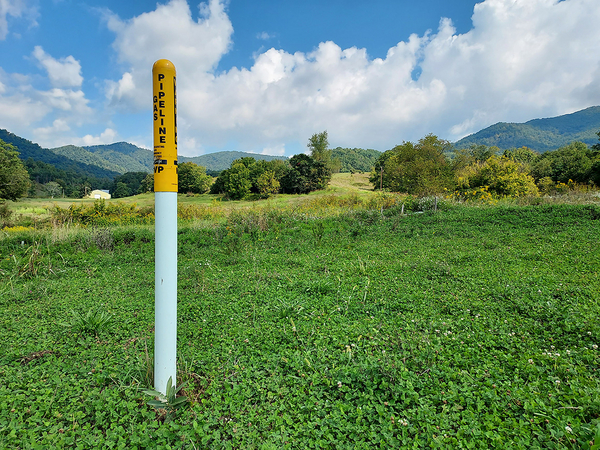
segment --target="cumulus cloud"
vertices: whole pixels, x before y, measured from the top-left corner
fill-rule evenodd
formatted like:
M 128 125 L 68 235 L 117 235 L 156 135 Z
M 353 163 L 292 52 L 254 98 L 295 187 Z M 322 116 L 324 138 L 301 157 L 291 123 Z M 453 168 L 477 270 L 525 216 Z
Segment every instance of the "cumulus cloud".
M 148 107 L 150 84 L 149 72 L 154 61 L 161 58 L 172 59 L 178 71 L 178 94 L 179 134 L 191 147 L 179 146 L 182 154 L 192 154 L 203 146 L 220 146 L 236 141 L 240 150 L 255 151 L 270 149 L 279 154 L 291 142 L 305 142 L 313 133 L 328 129 L 331 145 L 386 149 L 405 140 L 416 140 L 430 132 L 454 140 L 498 121 L 519 121 L 571 112 L 600 102 L 600 57 L 596 48 L 600 38 L 600 11 L 595 0 L 486 0 L 476 5 L 472 16 L 473 28 L 467 33 L 457 34 L 450 19 L 442 18 L 437 31 L 411 36 L 389 49 L 385 58 L 370 59 L 366 49 L 352 48 L 343 49 L 333 42 L 320 42 L 312 52 L 292 54 L 272 47 L 256 56 L 251 68 L 234 68 L 221 73 L 214 72 L 218 62 L 230 47 L 233 29 L 222 1 L 211 0 L 208 5 L 200 5 L 200 19 L 194 21 L 186 0 L 174 0 L 126 22 L 110 15 L 107 26 L 116 34 L 114 48 L 125 69 L 120 80 L 108 82 L 107 96 L 114 103 L 129 109 Z
M 41 46 L 35 46 L 34 50 L 32 54 L 37 61 L 41 64 L 47 72 L 51 84 L 55 87 L 78 87 L 82 85 L 83 79 L 81 72 L 81 64 L 73 56 L 69 55 L 68 57 L 58 60 L 47 54 Z
M 79 89 L 64 89 L 55 87 L 48 90 L 40 90 L 35 88 L 32 83 L 32 77 L 16 73 L 11 74 L 4 72 L 0 67 L 0 123 L 2 127 L 18 134 L 28 135 L 33 127 L 37 126 L 33 132 L 41 145 L 49 145 L 54 142 L 54 137 L 64 134 L 70 130 L 72 126 L 79 126 L 90 122 L 93 118 L 93 111 L 83 91 Z M 44 126 L 38 126 L 45 121 L 52 121 L 52 125 Z
M 114 143 L 118 139 L 118 134 L 113 128 L 107 128 L 98 135 L 88 134 L 82 137 L 77 137 L 74 133 L 66 120 L 62 119 L 55 119 L 50 126 L 37 128 L 33 130 L 33 134 L 37 142 L 43 143 L 44 147 L 53 148 L 68 145 L 84 146 L 108 144 Z
M 117 138 L 118 134 L 115 130 L 110 128 L 106 128 L 99 136 L 94 136 L 89 134 L 80 139 L 76 145 L 86 146 L 97 145 L 110 144 L 115 142 Z
M 0 40 L 5 40 L 8 34 L 8 17 L 18 18 L 19 17 L 27 16 L 30 21 L 31 25 L 36 25 L 37 9 L 35 5 L 29 4 L 33 2 L 26 0 L 0 0 Z
M 117 82 L 107 81 L 107 96 L 111 103 L 124 109 L 141 108 L 148 106 L 148 94 L 151 90 L 151 69 L 154 62 L 159 59 L 168 59 L 173 62 L 178 72 L 186 74 L 185 78 L 191 87 L 209 78 L 220 59 L 230 49 L 233 27 L 225 11 L 225 5 L 217 0 L 212 0 L 207 4 L 199 4 L 199 19 L 194 21 L 188 3 L 184 0 L 173 0 L 166 4 L 159 4 L 155 10 L 125 21 L 113 14 L 107 14 L 107 27 L 117 35 L 113 46 L 118 55 L 118 59 L 127 69 L 122 78 Z

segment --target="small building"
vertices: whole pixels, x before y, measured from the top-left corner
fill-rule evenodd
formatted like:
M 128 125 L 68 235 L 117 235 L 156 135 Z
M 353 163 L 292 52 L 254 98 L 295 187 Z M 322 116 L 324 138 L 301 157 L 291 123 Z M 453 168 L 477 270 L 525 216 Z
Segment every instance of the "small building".
M 91 191 L 88 197 L 90 198 L 97 199 L 108 199 L 112 198 L 108 190 L 94 190 L 92 191 Z

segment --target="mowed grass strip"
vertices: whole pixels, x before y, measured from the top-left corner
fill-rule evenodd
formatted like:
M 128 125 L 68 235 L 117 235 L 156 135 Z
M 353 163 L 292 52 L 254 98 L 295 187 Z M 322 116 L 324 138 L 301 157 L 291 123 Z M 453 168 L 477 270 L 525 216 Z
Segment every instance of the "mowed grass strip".
M 231 214 L 225 222 L 187 222 L 179 229 L 178 383 L 189 381 L 183 391 L 192 404 L 167 421 L 165 412 L 148 407 L 141 389 L 151 387 L 154 314 L 154 247 L 152 227 L 139 226 L 81 230 L 70 234 L 23 232 L 3 238 L 0 257 L 0 448 L 14 448 L 590 448 L 599 428 L 600 252 L 600 207 L 591 205 L 552 205 L 519 207 L 455 207 L 433 213 L 401 215 L 399 209 L 351 210 L 332 219 L 270 211 Z M 72 319 L 90 312 L 111 314 L 105 325 L 85 332 Z

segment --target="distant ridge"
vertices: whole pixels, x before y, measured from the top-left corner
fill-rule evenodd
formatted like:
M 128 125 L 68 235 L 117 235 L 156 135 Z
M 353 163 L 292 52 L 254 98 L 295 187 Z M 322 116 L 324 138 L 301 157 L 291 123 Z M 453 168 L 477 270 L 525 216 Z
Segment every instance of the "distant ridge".
M 269 161 L 277 159 L 282 160 L 287 160 L 288 158 L 284 156 L 265 155 L 235 151 L 222 151 L 193 157 L 189 157 L 179 156 L 179 162 L 191 162 L 206 167 L 207 170 L 214 171 L 219 171 L 228 169 L 234 160 L 244 157 L 251 157 L 257 160 L 264 160 Z
M 91 163 L 87 163 L 58 154 L 41 147 L 37 144 L 16 135 L 4 129 L 0 129 L 0 139 L 15 146 L 19 152 L 19 158 L 24 161 L 30 158 L 36 161 L 40 161 L 51 165 L 60 170 L 71 170 L 82 175 L 93 176 L 99 178 L 114 178 L 119 172 L 98 166 Z
M 126 142 L 119 142 L 114 144 L 79 147 L 72 145 L 51 149 L 52 152 L 86 164 L 92 164 L 122 174 L 128 172 L 153 172 L 152 150 L 141 148 Z M 219 172 L 228 168 L 234 160 L 244 157 L 252 157 L 258 160 L 287 159 L 287 157 L 265 155 L 235 151 L 223 151 L 192 157 L 178 156 L 178 162 L 191 162 L 205 167 L 209 171 Z
M 579 141 L 589 145 L 598 144 L 598 137 L 596 133 L 600 130 L 600 106 L 593 106 L 577 112 L 551 118 L 535 119 L 522 123 L 510 123 L 500 122 L 468 136 L 458 141 L 453 145 L 457 148 L 466 148 L 474 144 L 483 144 L 489 146 L 496 146 L 502 149 L 528 147 L 539 152 L 543 152 L 556 149 L 575 141 Z

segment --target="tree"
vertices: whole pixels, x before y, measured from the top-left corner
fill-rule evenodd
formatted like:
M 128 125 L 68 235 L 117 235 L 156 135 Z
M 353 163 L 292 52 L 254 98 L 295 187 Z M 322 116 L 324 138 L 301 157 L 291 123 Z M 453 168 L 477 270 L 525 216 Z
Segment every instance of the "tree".
M 155 174 L 151 173 L 146 175 L 146 176 L 142 181 L 140 185 L 139 192 L 143 194 L 143 193 L 154 192 L 154 175 Z
M 328 162 L 330 157 L 330 152 L 328 152 L 328 134 L 326 130 L 322 132 L 314 134 L 309 139 L 307 146 L 310 151 L 310 156 L 316 160 L 324 163 Z
M 592 150 L 596 152 L 600 152 L 600 143 L 597 143 L 591 146 Z M 599 130 L 596 134 L 600 141 L 600 132 Z
M 454 172 L 458 172 L 471 165 L 477 163 L 482 163 L 489 159 L 490 157 L 499 153 L 499 148 L 495 146 L 488 147 L 488 146 L 481 144 L 471 144 L 471 146 L 467 148 L 457 149 L 453 152 L 451 164 Z
M 593 176 L 593 166 L 595 159 L 594 152 L 587 147 L 587 145 L 581 142 L 574 142 L 556 150 L 543 153 L 535 162 L 532 167 L 532 174 L 536 180 L 549 177 L 555 182 L 560 182 L 567 183 L 571 180 L 580 183 L 587 183 Z
M 341 167 L 341 160 L 332 158 L 332 150 L 329 149 L 328 134 L 326 130 L 322 132 L 314 134 L 309 139 L 307 146 L 310 151 L 310 156 L 317 161 L 323 163 L 327 169 L 328 169 L 332 172 L 339 172 Z
M 198 165 L 192 162 L 185 162 L 178 165 L 178 193 L 185 193 L 204 194 L 209 190 L 212 180 L 210 176 L 206 175 L 206 168 Z
M 302 194 L 317 190 L 324 189 L 331 178 L 331 173 L 324 163 L 320 162 L 309 156 L 301 153 L 292 157 L 289 161 L 290 165 L 290 171 L 281 179 L 281 188 L 284 193 L 295 194 Z
M 265 171 L 258 177 L 256 182 L 260 197 L 263 198 L 268 198 L 270 195 L 278 193 L 280 188 L 280 183 L 277 179 L 274 171 L 270 170 Z
M 455 177 L 446 155 L 452 147 L 450 142 L 440 139 L 430 133 L 415 144 L 408 142 L 393 148 L 389 153 L 385 152 L 380 158 L 370 179 L 375 186 L 379 186 L 381 174 L 377 175 L 377 169 L 383 167 L 383 187 L 396 192 L 405 192 L 410 194 L 421 195 L 435 194 L 455 186 Z
M 232 162 L 230 168 L 222 172 L 211 186 L 210 193 L 214 194 L 225 193 L 229 198 L 236 199 L 240 199 L 249 195 L 254 194 L 261 198 L 265 198 L 272 194 L 279 192 L 280 184 L 281 179 L 290 171 L 287 161 L 277 160 L 257 160 L 251 157 L 243 157 Z
M 17 152 L 15 147 L 0 140 L 0 200 L 5 199 L 15 201 L 27 193 L 30 185 L 30 180 L 29 175 L 22 162 L 18 157 L 19 153 Z
M 50 181 L 44 185 L 44 189 L 51 197 L 52 198 L 59 197 L 61 194 L 63 189 L 60 184 L 54 181 Z
M 127 172 L 116 177 L 110 189 L 112 198 L 121 198 L 141 193 L 141 183 L 147 175 L 147 172 Z M 119 183 L 124 184 L 126 188 L 120 187 L 119 189 Z M 98 187 L 94 187 L 96 190 Z
M 242 199 L 248 195 L 252 186 L 252 183 L 250 179 L 250 171 L 246 165 L 242 162 L 233 162 L 231 168 L 226 171 L 226 175 L 224 179 L 224 188 L 225 192 L 231 199 L 236 200 Z
M 120 182 L 117 182 L 112 193 L 112 198 L 122 198 L 127 197 L 132 195 L 131 191 L 129 187 L 126 183 L 122 182 L 118 181 Z
M 540 154 L 537 152 L 525 146 L 519 148 L 508 149 L 503 152 L 503 156 L 514 161 L 531 165 L 539 158 Z

